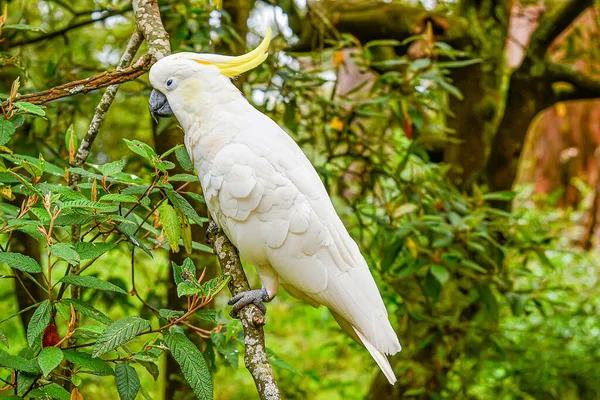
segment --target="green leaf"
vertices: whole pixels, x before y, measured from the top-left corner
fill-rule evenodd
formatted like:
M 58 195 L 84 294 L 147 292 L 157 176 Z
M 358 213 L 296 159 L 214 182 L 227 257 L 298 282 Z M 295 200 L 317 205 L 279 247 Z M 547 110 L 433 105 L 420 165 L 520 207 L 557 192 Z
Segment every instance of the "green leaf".
M 201 288 L 196 286 L 191 282 L 183 282 L 177 285 L 177 291 L 178 297 L 187 296 L 192 296 L 201 292 L 203 292 Z
M 73 305 L 74 309 L 84 315 L 106 325 L 111 324 L 114 322 L 112 319 L 102 312 L 98 310 L 89 304 L 82 301 L 78 299 L 64 299 L 60 301 L 68 306 Z
M 216 310 L 210 309 L 201 309 L 196 312 L 196 316 L 200 319 L 204 321 L 208 321 L 216 324 L 218 321 L 217 319 L 218 313 Z
M 37 308 L 32 316 L 27 329 L 27 339 L 29 346 L 33 345 L 37 339 L 39 339 L 41 335 L 50 322 L 51 316 L 51 304 L 49 300 L 44 300 Z
M 79 263 L 80 259 L 79 254 L 73 249 L 72 245 L 64 243 L 57 243 L 57 244 L 50 246 L 50 252 L 57 257 L 66 261 L 70 264 L 74 265 Z
M 153 378 L 156 382 L 158 378 L 160 373 L 159 368 L 155 363 L 150 361 L 144 360 L 138 360 L 135 356 L 134 358 L 137 363 L 143 366 Z
M 269 363 L 273 366 L 283 369 L 287 370 L 296 374 L 300 374 L 300 372 L 294 368 L 282 359 L 275 353 L 270 349 L 268 348 L 267 347 L 266 352 L 268 357 Z
M 213 386 L 210 374 L 204 358 L 202 354 L 198 349 L 184 334 L 175 332 L 163 333 L 164 340 L 174 358 L 180 366 L 186 380 L 190 385 L 197 396 L 199 400 L 206 400 L 213 399 Z
M 34 273 L 38 273 L 42 272 L 42 268 L 37 261 L 30 257 L 19 253 L 6 252 L 2 252 L 0 255 L 0 263 L 7 263 L 9 267 L 17 269 L 25 272 Z
M 510 201 L 516 196 L 516 192 L 510 191 L 498 191 L 500 192 L 495 192 L 487 193 L 482 196 L 483 199 L 487 201 Z
M 24 102 L 14 102 L 13 105 L 25 112 L 40 116 L 45 116 L 46 114 L 42 107 L 30 103 Z
M 151 160 L 154 158 L 158 158 L 158 156 L 150 146 L 145 143 L 141 142 L 137 140 L 133 140 L 123 139 L 126 143 L 129 149 L 133 152 L 137 154 L 146 159 Z
M 16 131 L 16 128 L 14 123 L 13 120 L 6 120 L 3 118 L 4 119 L 0 119 L 0 145 L 4 145 L 9 142 L 12 137 Z
M 175 150 L 175 154 L 178 161 L 181 167 L 186 171 L 192 171 L 194 170 L 194 166 L 190 159 L 189 154 L 186 148 L 182 147 L 180 147 Z
M 92 208 L 98 211 L 104 211 L 113 210 L 117 207 L 111 204 L 107 204 L 88 200 L 78 200 L 72 201 L 63 202 L 62 206 L 64 209 L 79 208 Z
M 114 176 L 122 171 L 124 167 L 124 159 L 105 164 L 99 167 L 102 174 L 109 177 Z
M 171 189 L 166 189 L 167 196 L 172 204 L 179 210 L 190 220 L 202 226 L 203 222 L 201 218 L 193 207 L 182 195 Z
M 101 201 L 109 201 L 121 203 L 134 203 L 138 201 L 138 198 L 135 197 L 131 195 L 119 194 L 108 194 L 103 196 L 98 200 Z
M 231 279 L 231 275 L 220 275 L 210 280 L 202 285 L 203 290 L 205 295 L 214 295 L 220 292 L 228 284 Z
M 4 333 L 0 329 L 0 343 L 2 343 L 7 347 L 9 347 L 9 344 L 7 339 Z
M 94 357 L 98 357 L 128 342 L 136 337 L 136 335 L 150 327 L 150 322 L 142 318 L 131 316 L 133 317 L 128 317 L 109 325 L 98 339 L 94 347 L 92 355 Z
M 186 258 L 181 266 L 179 266 L 173 262 L 172 263 L 173 272 L 174 278 L 175 283 L 178 285 L 183 282 L 187 282 L 193 279 L 195 282 L 196 278 L 196 268 L 192 260 L 188 256 Z
M 34 389 L 30 393 L 31 398 L 40 399 L 50 399 L 67 400 L 71 400 L 71 394 L 61 386 L 55 383 L 51 383 L 45 385 L 42 387 Z
M 173 318 L 182 317 L 185 313 L 184 311 L 179 311 L 167 309 L 160 309 L 159 312 L 159 316 L 166 319 Z
M 443 285 L 444 284 L 448 281 L 449 277 L 449 272 L 444 266 L 437 264 L 435 264 L 430 267 L 431 274 L 437 279 L 439 283 Z
M 181 229 L 178 216 L 175 210 L 168 203 L 162 203 L 158 208 L 159 220 L 163 226 L 164 231 L 166 236 L 169 241 L 170 247 L 173 252 L 178 252 L 179 248 L 178 244 L 180 239 L 181 233 Z
M 113 249 L 117 245 L 114 243 L 99 243 L 83 242 L 79 242 L 74 245 L 74 250 L 78 253 L 81 260 L 93 259 L 98 257 L 108 251 Z
M 38 373 L 39 371 L 37 364 L 34 360 L 29 360 L 23 357 L 19 356 L 12 355 L 8 353 L 3 350 L 0 350 L 0 366 L 10 369 L 32 373 Z
M 177 174 L 175 175 L 169 176 L 168 182 L 199 182 L 199 178 L 195 175 L 189 174 Z
M 121 400 L 135 400 L 141 386 L 139 378 L 135 369 L 126 362 L 120 362 L 116 364 L 115 379 L 118 393 Z
M 93 358 L 91 354 L 72 350 L 63 350 L 64 358 L 68 361 L 78 366 L 84 370 L 92 372 L 98 375 L 106 376 L 115 374 L 114 370 L 111 367 L 107 362 L 99 358 Z
M 43 348 L 38 357 L 38 364 L 44 376 L 46 377 L 60 364 L 63 359 L 63 353 L 61 349 L 57 347 L 51 346 Z
M 460 68 L 480 63 L 482 62 L 482 59 L 470 59 L 468 60 L 450 61 L 437 63 L 438 68 Z
M 109 282 L 100 279 L 93 276 L 82 276 L 71 275 L 63 277 L 63 278 L 59 281 L 77 286 L 96 289 L 100 290 L 118 292 L 118 293 L 127 294 L 125 290 Z
M 227 338 L 223 332 L 211 331 L 211 339 L 214 344 L 219 352 L 231 366 L 235 369 L 237 369 L 239 360 L 239 352 L 235 338 Z
M 472 269 L 481 273 L 487 273 L 487 271 L 479 265 L 474 262 L 470 260 L 465 259 L 461 259 L 460 261 L 462 265 L 463 265 L 468 268 Z
M 73 124 L 71 124 L 68 128 L 66 133 L 65 134 L 65 147 L 68 152 L 70 149 L 70 147 L 71 137 L 73 141 L 73 146 L 76 151 L 78 148 L 78 138 L 74 130 Z
M 42 31 L 44 30 L 40 27 L 34 26 L 26 24 L 16 23 L 18 24 L 11 24 L 5 25 L 1 28 L 4 29 L 24 30 L 37 31 Z

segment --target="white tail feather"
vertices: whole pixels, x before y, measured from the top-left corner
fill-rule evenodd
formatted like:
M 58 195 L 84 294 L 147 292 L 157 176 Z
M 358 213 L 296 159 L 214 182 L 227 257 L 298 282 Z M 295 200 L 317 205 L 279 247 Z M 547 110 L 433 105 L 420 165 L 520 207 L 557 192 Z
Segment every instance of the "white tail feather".
M 372 357 L 375 361 L 388 380 L 390 384 L 394 385 L 397 380 L 392 368 L 384 353 L 378 350 L 360 331 L 353 327 L 354 330 L 367 350 L 368 350 Z

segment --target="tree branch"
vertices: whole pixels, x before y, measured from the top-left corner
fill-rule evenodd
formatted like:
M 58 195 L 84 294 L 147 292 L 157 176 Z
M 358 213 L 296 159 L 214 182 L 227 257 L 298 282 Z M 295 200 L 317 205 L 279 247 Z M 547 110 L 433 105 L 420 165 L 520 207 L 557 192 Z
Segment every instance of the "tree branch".
M 148 45 L 150 54 L 157 59 L 159 59 L 171 53 L 169 37 L 162 23 L 157 0 L 133 0 L 133 7 L 136 18 L 136 22 L 138 29 L 143 35 L 145 40 Z
M 112 16 L 120 15 L 132 10 L 132 6 L 128 6 L 120 10 L 108 11 L 103 15 L 95 19 L 91 19 L 72 24 L 62 29 L 40 36 L 34 38 L 26 39 L 9 44 L 9 48 L 10 48 L 28 45 L 40 42 L 46 40 L 61 36 L 72 30 L 80 28 L 96 22 L 102 21 Z
M 448 22 L 448 30 L 444 32 L 443 37 L 445 42 L 454 42 L 468 38 L 466 22 L 463 20 L 444 13 L 433 13 L 421 7 L 412 6 L 397 2 L 373 1 L 368 2 L 353 0 L 329 0 L 325 1 L 309 1 L 309 13 L 314 21 L 309 25 L 300 20 L 301 24 L 292 28 L 303 31 L 297 33 L 301 40 L 292 50 L 297 51 L 310 51 L 325 39 L 332 36 L 332 29 L 338 32 L 352 34 L 362 43 L 379 39 L 395 39 L 401 41 L 420 32 L 423 27 L 423 21 L 432 16 Z M 327 27 L 327 31 L 323 33 L 323 27 Z
M 25 101 L 34 104 L 43 104 L 50 101 L 66 97 L 99 89 L 110 85 L 119 84 L 133 80 L 147 72 L 153 63 L 152 57 L 149 53 L 140 58 L 131 66 L 122 70 L 115 70 L 102 73 L 98 75 L 60 85 L 44 91 L 30 94 L 23 95 L 17 98 L 18 101 Z
M 555 63 L 549 62 L 547 68 L 548 77 L 555 83 L 567 83 L 570 87 L 566 88 L 564 87 L 554 88 L 555 96 L 555 102 L 574 100 L 579 100 L 600 98 L 600 79 L 595 78 L 584 73 L 571 66 L 568 66 Z
M 240 310 L 240 317 L 244 330 L 245 354 L 244 358 L 246 367 L 252 375 L 261 400 L 280 400 L 281 396 L 271 367 L 269 363 L 266 351 L 264 332 L 262 326 L 266 323 L 263 314 L 255 305 L 251 304 Z M 231 276 L 231 280 L 228 285 L 232 296 L 250 290 L 249 284 L 243 270 L 237 250 L 222 231 L 217 228 L 214 239 L 214 251 L 218 258 L 223 274 Z M 217 227 L 211 219 L 212 226 L 208 229 Z
M 553 11 L 540 19 L 539 26 L 533 34 L 530 43 L 527 58 L 543 59 L 549 47 L 560 34 L 571 25 L 576 18 L 589 7 L 593 5 L 594 0 L 563 0 L 561 5 L 556 7 Z

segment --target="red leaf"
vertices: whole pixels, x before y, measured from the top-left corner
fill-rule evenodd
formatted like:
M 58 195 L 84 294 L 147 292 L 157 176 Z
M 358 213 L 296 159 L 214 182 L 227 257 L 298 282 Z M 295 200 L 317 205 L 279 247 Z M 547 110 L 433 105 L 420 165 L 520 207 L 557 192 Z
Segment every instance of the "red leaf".
M 60 341 L 60 337 L 57 328 L 54 324 L 50 323 L 45 329 L 42 336 L 42 348 L 55 345 Z

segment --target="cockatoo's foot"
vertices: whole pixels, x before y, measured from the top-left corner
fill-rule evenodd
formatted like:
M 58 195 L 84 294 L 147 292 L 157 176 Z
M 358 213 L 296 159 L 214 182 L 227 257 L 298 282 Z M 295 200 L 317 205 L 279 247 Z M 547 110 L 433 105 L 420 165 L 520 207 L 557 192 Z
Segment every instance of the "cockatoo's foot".
M 218 225 L 213 221 L 211 220 L 207 228 L 206 232 L 205 243 L 208 245 L 212 245 L 214 242 L 215 236 L 219 229 Z
M 263 302 L 268 302 L 272 300 L 267 291 L 265 287 L 255 290 L 251 290 L 238 294 L 231 298 L 228 302 L 228 304 L 233 306 L 229 314 L 234 318 L 239 318 L 239 312 L 246 306 L 250 304 L 254 304 L 260 309 L 263 314 L 266 314 L 266 308 Z

